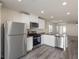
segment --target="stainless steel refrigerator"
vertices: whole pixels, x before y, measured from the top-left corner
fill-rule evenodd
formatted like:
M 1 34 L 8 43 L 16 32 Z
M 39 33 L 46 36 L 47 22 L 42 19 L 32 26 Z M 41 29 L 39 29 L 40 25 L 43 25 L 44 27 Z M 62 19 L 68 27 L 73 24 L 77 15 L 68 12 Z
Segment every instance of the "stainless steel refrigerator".
M 26 48 L 25 44 L 26 46 L 25 41 L 27 37 L 27 31 L 26 24 L 25 23 L 21 23 L 17 22 L 8 21 L 4 24 L 4 28 L 5 32 L 4 31 L 5 35 L 4 33 L 5 37 L 4 44 L 4 58 L 7 59 L 17 59 L 26 54 L 27 50 L 26 52 Z

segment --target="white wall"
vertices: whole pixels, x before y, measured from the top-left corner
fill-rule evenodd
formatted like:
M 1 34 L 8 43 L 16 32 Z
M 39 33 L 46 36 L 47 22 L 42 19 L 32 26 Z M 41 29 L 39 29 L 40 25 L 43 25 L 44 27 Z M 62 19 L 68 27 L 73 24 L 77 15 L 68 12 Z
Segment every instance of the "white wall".
M 78 24 L 66 24 L 67 30 L 67 34 L 71 36 L 78 36 Z
M 26 22 L 24 21 L 28 18 L 26 18 L 27 15 L 22 14 L 18 12 L 5 8 L 2 8 L 2 20 L 1 20 L 3 24 L 6 20 L 13 20 L 17 21 Z

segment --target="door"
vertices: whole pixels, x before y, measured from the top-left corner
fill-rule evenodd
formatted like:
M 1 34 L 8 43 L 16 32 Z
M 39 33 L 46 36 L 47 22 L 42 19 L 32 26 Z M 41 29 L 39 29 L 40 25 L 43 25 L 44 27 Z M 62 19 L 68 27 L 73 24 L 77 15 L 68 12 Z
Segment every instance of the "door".
M 5 45 L 7 49 L 6 50 L 7 50 L 6 53 L 6 58 L 8 55 L 8 59 L 16 59 L 22 56 L 26 53 L 24 40 L 23 37 L 25 35 L 20 35 L 22 36 L 9 36 L 7 41 L 7 45 Z M 7 48 L 7 47 L 8 47 L 9 48 Z
M 5 24 L 6 29 L 5 27 L 6 31 L 7 29 L 7 34 L 10 35 L 19 35 L 17 34 L 21 35 L 19 34 L 25 34 L 26 32 L 26 24 L 25 23 L 13 22 L 7 22 L 7 24 Z

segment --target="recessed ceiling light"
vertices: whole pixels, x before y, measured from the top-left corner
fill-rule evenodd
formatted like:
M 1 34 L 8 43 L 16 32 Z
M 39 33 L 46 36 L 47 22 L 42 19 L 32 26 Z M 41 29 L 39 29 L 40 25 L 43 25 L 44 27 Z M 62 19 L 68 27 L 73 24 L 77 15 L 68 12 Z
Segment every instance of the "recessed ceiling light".
M 23 0 L 18 0 L 18 2 L 21 2 Z
M 42 10 L 41 12 L 43 15 L 44 11 L 44 10 Z
M 70 12 L 65 13 L 68 15 L 70 15 Z
M 52 18 L 54 18 L 54 16 L 49 17 Z
M 67 5 L 67 2 L 63 2 L 62 4 L 63 6 Z

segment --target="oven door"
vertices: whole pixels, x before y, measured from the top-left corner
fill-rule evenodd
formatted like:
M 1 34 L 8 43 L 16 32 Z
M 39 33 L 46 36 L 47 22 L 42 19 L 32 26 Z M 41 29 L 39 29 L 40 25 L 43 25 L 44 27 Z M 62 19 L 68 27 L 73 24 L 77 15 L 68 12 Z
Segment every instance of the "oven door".
M 33 37 L 33 44 L 34 46 L 40 44 L 41 42 L 41 37 Z
M 40 45 L 41 41 L 41 37 L 37 37 L 37 41 Z

